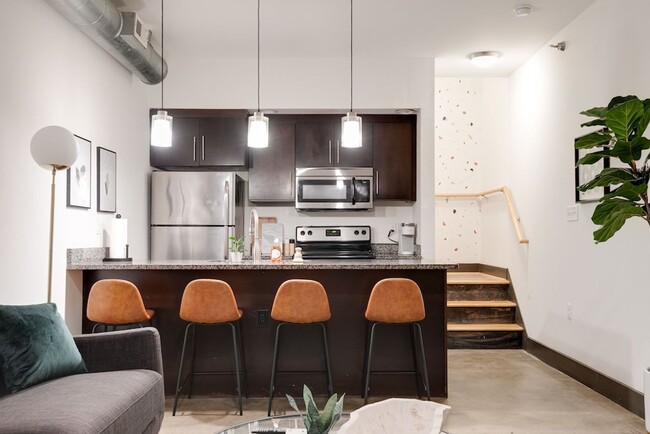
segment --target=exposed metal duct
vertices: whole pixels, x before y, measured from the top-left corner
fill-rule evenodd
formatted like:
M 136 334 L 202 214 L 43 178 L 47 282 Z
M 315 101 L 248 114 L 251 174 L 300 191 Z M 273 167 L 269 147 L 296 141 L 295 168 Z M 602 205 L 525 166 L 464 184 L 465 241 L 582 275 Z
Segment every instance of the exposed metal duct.
M 167 73 L 167 66 L 166 62 L 161 66 L 161 58 L 148 41 L 146 48 L 134 39 L 127 29 L 123 30 L 124 21 L 121 12 L 108 0 L 46 0 L 49 4 L 129 70 L 139 77 L 146 84 L 159 84 Z

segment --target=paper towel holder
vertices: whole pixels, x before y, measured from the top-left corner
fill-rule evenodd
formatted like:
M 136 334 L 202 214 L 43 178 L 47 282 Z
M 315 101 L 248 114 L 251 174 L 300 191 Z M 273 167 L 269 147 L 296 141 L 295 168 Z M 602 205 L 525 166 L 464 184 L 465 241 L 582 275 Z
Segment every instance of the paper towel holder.
M 125 257 L 107 257 L 109 256 L 104 257 L 103 262 L 132 262 L 132 258 L 130 257 L 129 256 L 129 243 L 125 244 Z M 121 219 L 121 214 L 116 214 L 115 218 L 117 219 Z

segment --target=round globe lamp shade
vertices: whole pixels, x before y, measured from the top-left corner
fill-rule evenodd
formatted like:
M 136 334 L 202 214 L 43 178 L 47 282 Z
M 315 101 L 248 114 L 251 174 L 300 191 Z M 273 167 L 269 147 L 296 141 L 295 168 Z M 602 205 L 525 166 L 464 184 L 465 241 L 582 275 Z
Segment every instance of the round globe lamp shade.
M 75 162 L 78 156 L 78 146 L 73 134 L 65 128 L 58 126 L 47 126 L 37 131 L 32 138 L 30 146 L 31 155 L 35 162 L 45 169 L 50 170 L 52 169 L 61 170 L 68 168 Z

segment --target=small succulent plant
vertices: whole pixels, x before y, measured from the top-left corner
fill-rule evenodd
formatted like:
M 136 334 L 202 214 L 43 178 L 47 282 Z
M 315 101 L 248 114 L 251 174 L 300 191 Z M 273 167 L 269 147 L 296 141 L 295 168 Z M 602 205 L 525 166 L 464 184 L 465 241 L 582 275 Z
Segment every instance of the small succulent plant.
M 239 238 L 233 237 L 235 236 L 231 236 L 229 237 L 230 243 L 230 249 L 228 249 L 232 252 L 243 252 L 244 248 L 245 239 L 245 235 Z
M 332 395 L 327 402 L 322 412 L 319 411 L 315 404 L 312 393 L 308 387 L 304 385 L 303 390 L 303 394 L 306 410 L 304 414 L 300 411 L 293 397 L 286 395 L 289 402 L 292 408 L 299 413 L 303 421 L 308 434 L 327 434 L 340 418 L 343 409 L 344 393 L 337 402 L 337 394 Z

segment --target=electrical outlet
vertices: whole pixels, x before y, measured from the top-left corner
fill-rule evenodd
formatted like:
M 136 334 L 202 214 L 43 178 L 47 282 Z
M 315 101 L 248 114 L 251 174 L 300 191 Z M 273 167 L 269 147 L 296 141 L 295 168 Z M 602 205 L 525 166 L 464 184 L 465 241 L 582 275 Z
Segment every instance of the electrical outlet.
M 566 217 L 568 222 L 569 221 L 577 221 L 578 219 L 578 209 L 577 205 L 569 205 L 571 206 L 567 206 Z
M 257 326 L 261 328 L 264 328 L 269 326 L 269 310 L 267 309 L 261 309 L 257 310 Z
M 567 315 L 567 319 L 570 321 L 572 321 L 572 305 L 571 303 L 567 303 L 566 313 Z

